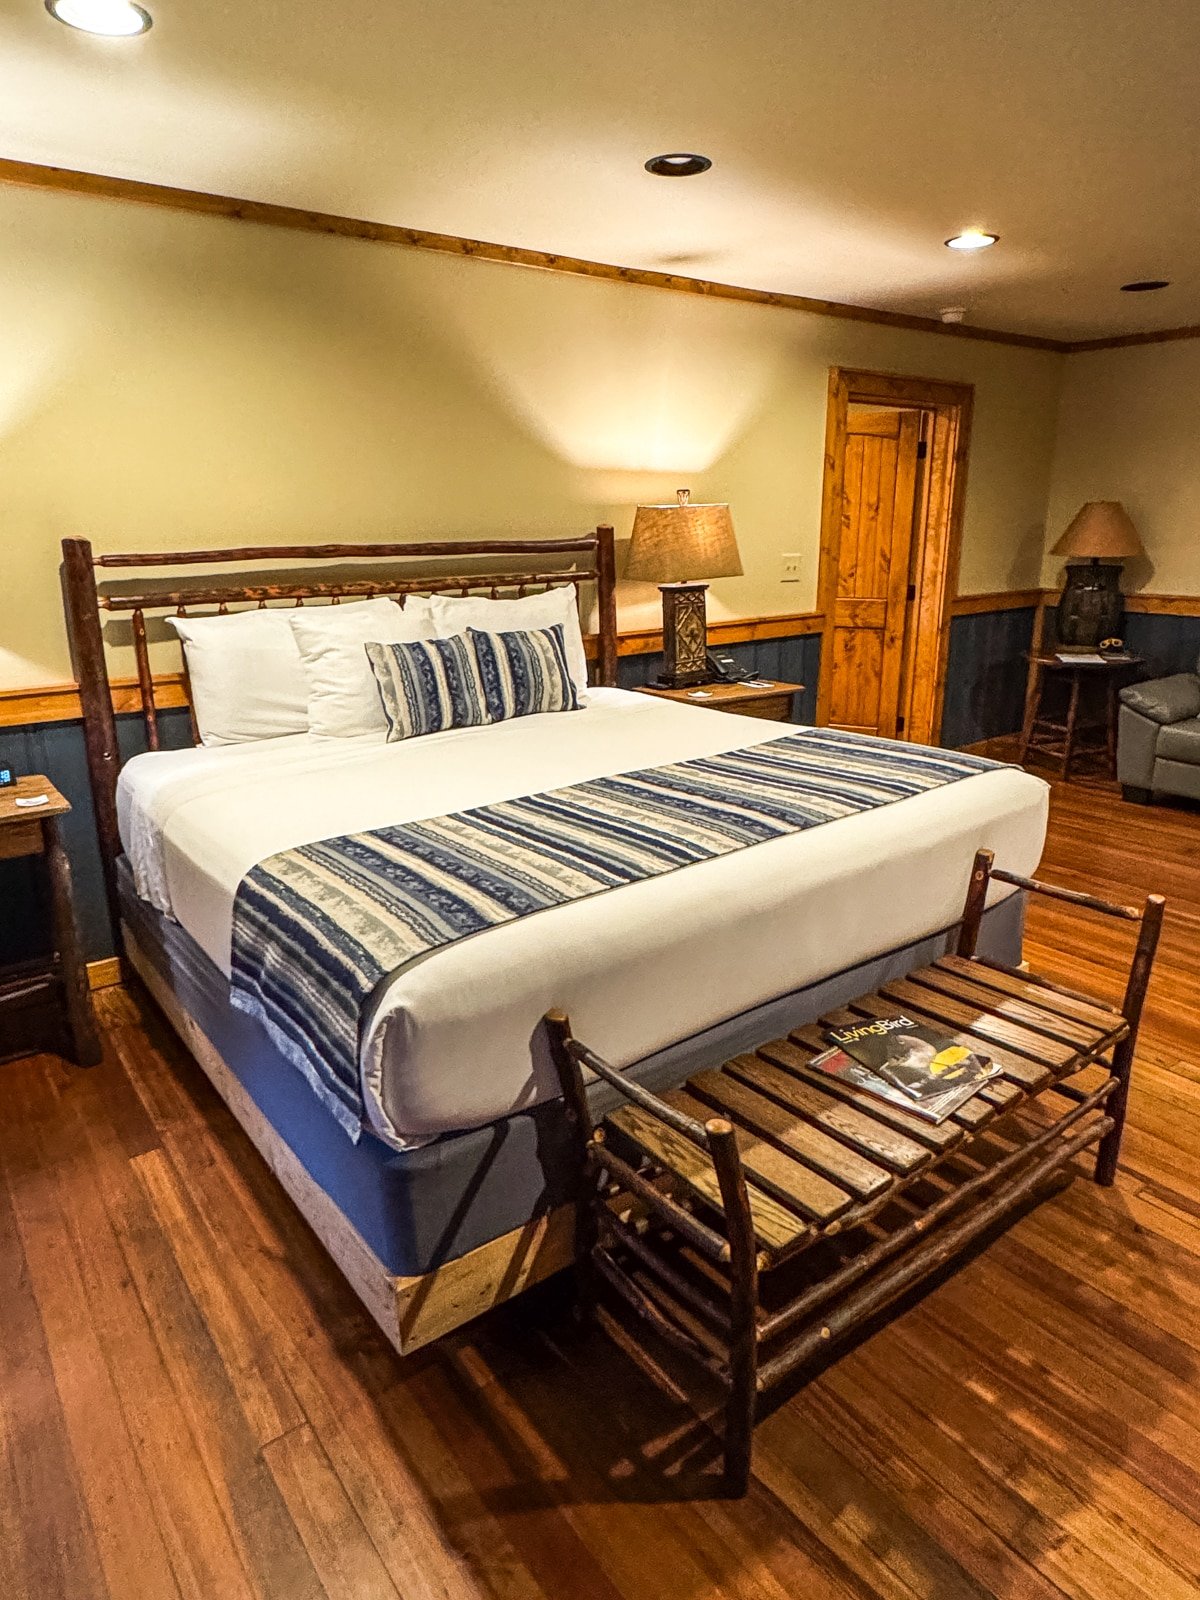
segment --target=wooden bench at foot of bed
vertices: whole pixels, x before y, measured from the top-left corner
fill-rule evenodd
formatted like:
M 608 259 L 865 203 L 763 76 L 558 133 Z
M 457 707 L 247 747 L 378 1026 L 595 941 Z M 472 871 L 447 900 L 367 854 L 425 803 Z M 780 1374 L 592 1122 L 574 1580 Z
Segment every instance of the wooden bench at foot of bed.
M 726 1391 L 725 1474 L 730 1493 L 746 1492 L 754 1421 L 761 1398 L 787 1379 L 802 1381 L 902 1295 L 958 1258 L 1051 1185 L 1089 1146 L 1098 1145 L 1095 1179 L 1108 1186 L 1115 1178 L 1136 1036 L 1163 913 L 1162 898 L 1151 895 L 1140 912 L 993 869 L 990 852 L 980 852 L 974 862 L 957 952 L 826 1015 L 825 1027 L 903 1015 L 958 1035 L 996 1062 L 1001 1072 L 943 1123 L 934 1124 L 830 1076 L 811 1064 L 828 1047 L 820 1025 L 802 1026 L 658 1096 L 634 1084 L 573 1038 L 567 1018 L 554 1012 L 546 1019 L 578 1149 L 577 1246 L 582 1294 L 609 1332 L 640 1355 L 604 1302 L 614 1296 L 624 1314 L 710 1374 Z M 1138 924 L 1140 932 L 1120 1008 L 974 954 L 990 878 Z M 593 1128 L 584 1085 L 585 1070 L 610 1083 L 626 1103 Z

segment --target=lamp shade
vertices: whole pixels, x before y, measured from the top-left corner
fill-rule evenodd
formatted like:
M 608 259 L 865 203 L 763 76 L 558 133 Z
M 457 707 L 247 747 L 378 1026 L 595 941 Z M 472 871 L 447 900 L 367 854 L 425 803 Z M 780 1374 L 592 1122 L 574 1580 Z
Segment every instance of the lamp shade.
M 1120 502 L 1114 501 L 1087 502 L 1076 515 L 1053 548 L 1052 553 L 1069 557 L 1120 560 L 1143 554 L 1143 546 L 1135 526 Z
M 690 504 L 689 490 L 678 490 L 676 504 L 637 506 L 625 573 L 627 579 L 660 582 L 682 582 L 741 575 L 743 571 L 729 508 L 726 504 Z

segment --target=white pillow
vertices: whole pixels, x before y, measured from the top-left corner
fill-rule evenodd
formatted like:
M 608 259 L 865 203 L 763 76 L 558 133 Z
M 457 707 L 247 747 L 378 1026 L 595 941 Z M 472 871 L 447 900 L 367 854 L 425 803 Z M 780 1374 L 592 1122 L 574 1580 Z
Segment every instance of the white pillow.
M 403 608 L 385 596 L 362 602 L 332 606 L 298 608 L 287 615 L 302 661 L 307 690 L 308 725 L 313 734 L 322 737 L 350 737 L 370 733 L 386 733 L 388 727 L 377 684 L 365 647 L 367 643 L 411 643 L 437 635 L 427 597 L 409 597 Z
M 277 609 L 258 609 L 221 616 L 166 618 L 183 642 L 194 711 L 202 745 L 211 746 L 252 741 L 303 732 L 308 728 L 308 695 L 300 654 L 289 622 L 290 612 Z
M 562 624 L 568 668 L 578 690 L 587 691 L 588 671 L 579 619 L 576 590 L 573 584 L 565 584 L 543 592 L 519 598 L 456 597 L 434 594 L 429 601 L 439 637 L 447 638 L 471 628 L 491 633 L 519 630 L 535 630 Z

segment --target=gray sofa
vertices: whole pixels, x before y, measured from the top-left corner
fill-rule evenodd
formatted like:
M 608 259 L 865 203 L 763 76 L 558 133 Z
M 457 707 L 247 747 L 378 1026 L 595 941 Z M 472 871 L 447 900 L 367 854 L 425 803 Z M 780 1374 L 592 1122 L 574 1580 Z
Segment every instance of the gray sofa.
M 1118 753 L 1118 776 L 1126 800 L 1147 804 L 1155 792 L 1200 799 L 1200 662 L 1195 673 L 1183 673 L 1126 687 L 1120 693 Z

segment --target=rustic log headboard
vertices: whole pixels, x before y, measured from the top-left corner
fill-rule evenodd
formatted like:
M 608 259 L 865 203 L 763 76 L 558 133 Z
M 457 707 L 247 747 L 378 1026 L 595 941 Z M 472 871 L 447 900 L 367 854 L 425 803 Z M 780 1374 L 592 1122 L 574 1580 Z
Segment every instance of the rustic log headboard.
M 617 650 L 613 527 L 600 525 L 591 536 L 558 539 L 251 547 L 197 551 L 95 555 L 87 539 L 65 539 L 62 544 L 66 622 L 84 721 L 86 753 L 113 927 L 119 932 L 115 865 L 121 849 L 117 822 L 116 787 L 121 761 L 112 688 L 105 651 L 103 614 L 128 616 L 137 670 L 137 694 L 149 749 L 159 748 L 158 712 L 146 624 L 147 613 L 181 615 L 207 611 L 224 614 L 232 607 L 328 602 L 415 593 L 522 595 L 567 585 L 595 584 L 599 629 L 593 676 L 600 685 L 615 685 Z M 205 572 L 105 583 L 101 574 L 130 569 L 199 568 L 266 564 L 263 570 L 233 575 Z M 303 571 L 273 572 L 270 564 L 305 562 Z

